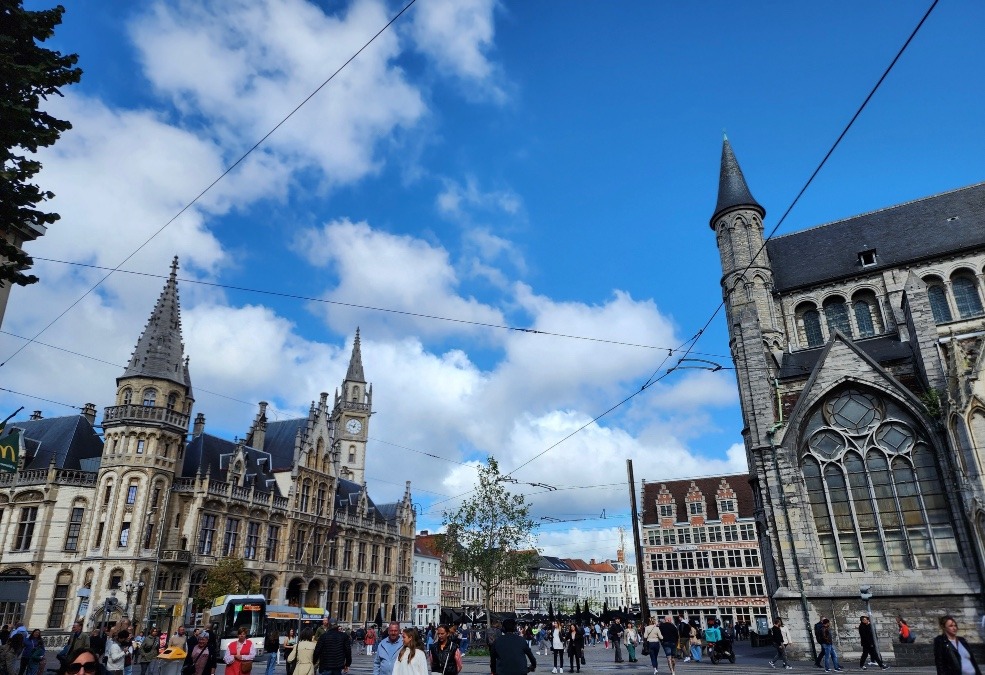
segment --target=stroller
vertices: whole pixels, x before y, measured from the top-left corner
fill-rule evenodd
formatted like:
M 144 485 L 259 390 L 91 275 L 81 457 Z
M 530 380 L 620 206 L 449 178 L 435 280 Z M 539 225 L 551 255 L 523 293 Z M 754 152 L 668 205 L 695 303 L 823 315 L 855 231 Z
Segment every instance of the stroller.
M 727 660 L 734 665 L 736 659 L 732 640 L 723 635 L 721 639 L 714 643 L 714 646 L 709 650 L 709 654 L 712 664 L 716 664 L 722 660 Z

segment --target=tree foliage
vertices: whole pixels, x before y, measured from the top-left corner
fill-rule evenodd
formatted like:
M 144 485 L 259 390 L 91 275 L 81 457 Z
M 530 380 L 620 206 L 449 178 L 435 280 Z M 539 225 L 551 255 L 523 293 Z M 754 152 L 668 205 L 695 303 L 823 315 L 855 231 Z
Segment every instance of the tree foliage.
M 506 583 L 529 580 L 529 568 L 538 556 L 531 537 L 537 525 L 530 516 L 530 508 L 522 495 L 513 494 L 506 489 L 495 457 L 489 456 L 485 467 L 479 467 L 479 483 L 474 496 L 463 503 L 456 512 L 444 512 L 445 537 L 435 539 L 447 558 L 449 569 L 456 574 L 470 573 L 483 590 L 486 609 L 490 608 L 493 594 Z
M 60 218 L 59 214 L 40 210 L 37 205 L 54 197 L 52 192 L 43 190 L 32 180 L 43 166 L 34 156 L 40 148 L 55 144 L 62 132 L 71 128 L 70 122 L 54 118 L 39 107 L 51 95 L 61 95 L 60 88 L 80 81 L 82 70 L 76 66 L 77 54 L 64 55 L 37 45 L 53 36 L 65 10 L 61 5 L 49 10 L 27 11 L 22 6 L 23 0 L 0 0 L 0 150 L 2 162 L 0 166 L 0 286 L 10 283 L 25 285 L 36 282 L 38 278 L 23 272 L 32 262 L 11 240 L 16 231 L 36 229 L 53 223 Z
M 252 577 L 246 570 L 244 560 L 240 558 L 229 558 L 221 558 L 214 566 L 207 571 L 205 581 L 199 589 L 195 597 L 197 607 L 210 607 L 215 598 L 229 594 L 259 593 L 259 582 Z

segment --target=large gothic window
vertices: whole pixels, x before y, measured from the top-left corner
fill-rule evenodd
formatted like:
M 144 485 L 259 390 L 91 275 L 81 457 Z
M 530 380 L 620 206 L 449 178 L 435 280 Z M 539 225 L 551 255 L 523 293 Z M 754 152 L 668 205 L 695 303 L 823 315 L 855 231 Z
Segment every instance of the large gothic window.
M 802 439 L 802 468 L 825 567 L 829 572 L 880 571 L 961 566 L 958 551 L 942 487 L 942 479 L 931 448 L 917 422 L 896 402 L 859 389 L 847 388 L 828 395 L 809 417 Z
M 863 300 L 856 300 L 853 305 L 857 325 L 860 337 L 869 337 L 875 335 L 875 328 L 873 322 L 871 309 L 868 303 Z

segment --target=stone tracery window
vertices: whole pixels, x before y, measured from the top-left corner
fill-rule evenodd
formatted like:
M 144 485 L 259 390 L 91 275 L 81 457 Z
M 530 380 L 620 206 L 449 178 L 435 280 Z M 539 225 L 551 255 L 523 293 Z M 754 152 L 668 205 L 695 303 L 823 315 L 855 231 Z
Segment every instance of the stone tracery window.
M 980 316 L 984 313 L 982 302 L 977 291 L 974 277 L 965 271 L 961 271 L 951 276 L 952 290 L 956 307 L 961 318 L 968 318 Z
M 852 329 L 847 306 L 843 298 L 835 297 L 825 301 L 823 307 L 829 331 L 832 335 L 836 330 L 839 330 L 848 337 L 852 337 Z
M 961 566 L 955 537 L 942 487 L 942 481 L 931 448 L 917 422 L 896 402 L 854 387 L 830 393 L 809 417 L 802 439 L 802 468 L 825 567 L 828 572 L 877 571 Z

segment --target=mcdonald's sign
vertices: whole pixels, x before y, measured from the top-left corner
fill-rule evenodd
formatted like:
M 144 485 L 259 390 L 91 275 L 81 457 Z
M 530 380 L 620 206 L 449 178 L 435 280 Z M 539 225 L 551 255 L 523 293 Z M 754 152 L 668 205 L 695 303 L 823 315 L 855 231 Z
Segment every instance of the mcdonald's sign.
M 18 462 L 20 453 L 21 441 L 21 432 L 18 428 L 0 439 L 0 472 L 16 472 L 18 469 Z

